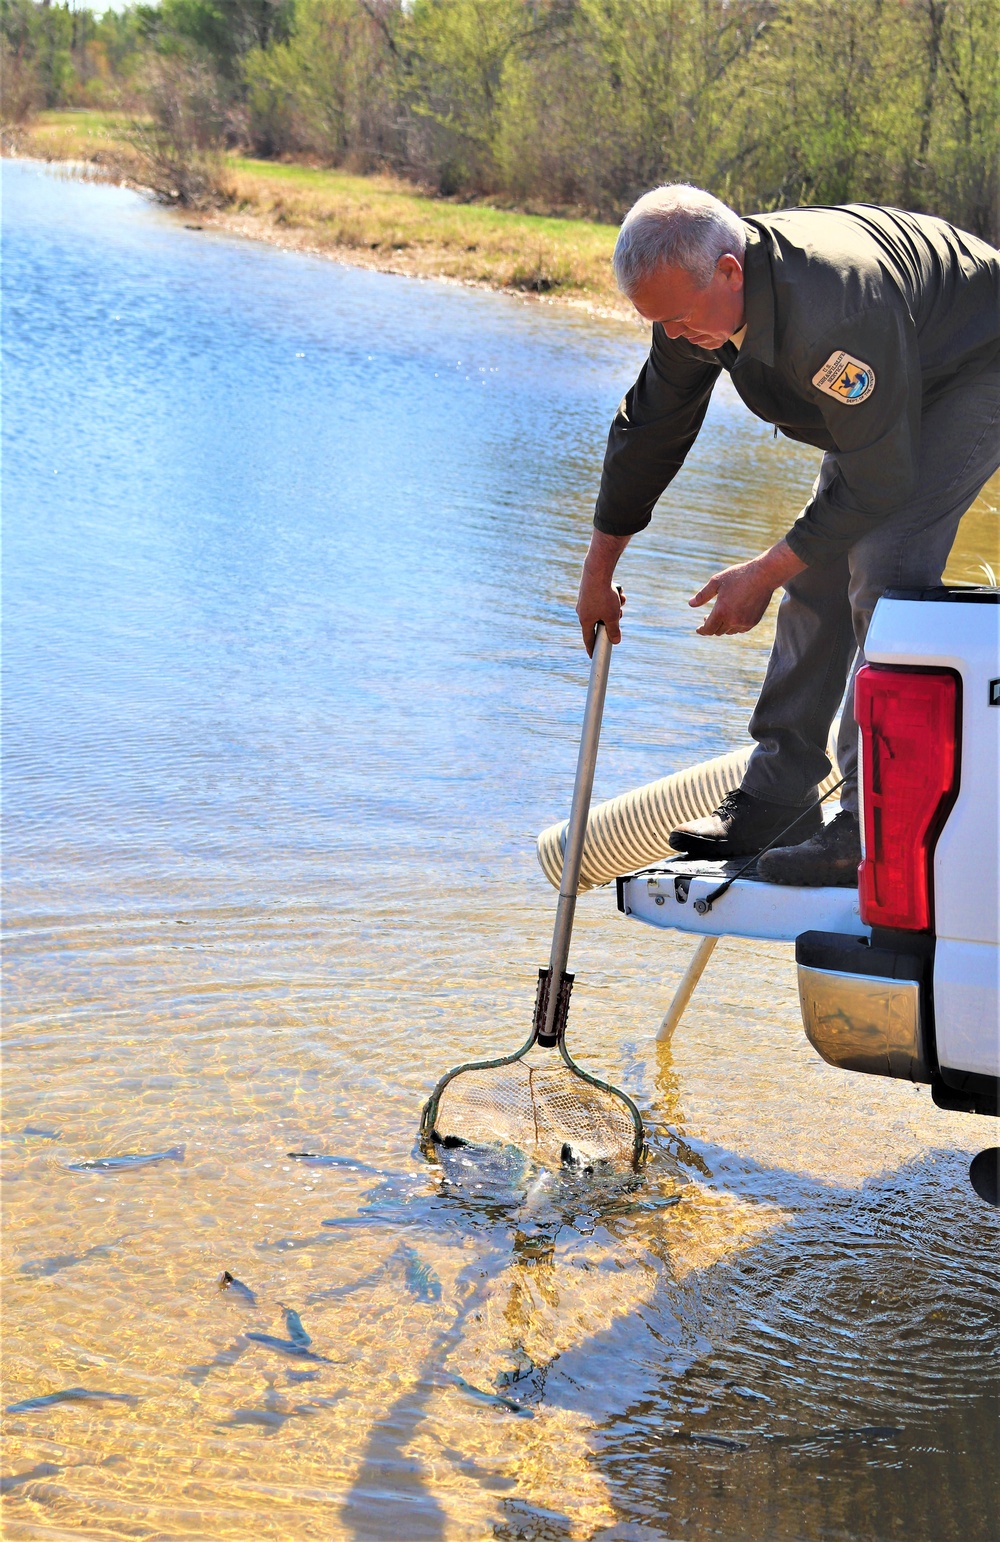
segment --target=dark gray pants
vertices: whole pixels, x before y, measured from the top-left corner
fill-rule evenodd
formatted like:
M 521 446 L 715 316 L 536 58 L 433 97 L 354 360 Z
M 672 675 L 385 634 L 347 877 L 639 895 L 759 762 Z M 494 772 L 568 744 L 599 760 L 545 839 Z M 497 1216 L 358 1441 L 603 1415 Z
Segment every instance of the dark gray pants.
M 919 475 L 913 499 L 855 544 L 846 555 L 825 566 L 810 567 L 789 582 L 779 608 L 775 638 L 763 686 L 749 726 L 756 743 L 742 785 L 750 794 L 782 804 L 795 805 L 809 800 L 830 769 L 826 748 L 829 731 L 850 675 L 837 748 L 839 767 L 846 780 L 841 796 L 843 807 L 857 811 L 858 733 L 853 711 L 853 674 L 864 661 L 864 643 L 875 604 L 885 589 L 927 587 L 939 584 L 962 517 L 1000 463 L 1000 373 L 993 372 L 957 386 L 927 410 L 922 418 Z M 826 454 L 816 484 L 822 486 L 837 470 L 835 455 Z M 981 556 L 996 567 L 996 545 Z

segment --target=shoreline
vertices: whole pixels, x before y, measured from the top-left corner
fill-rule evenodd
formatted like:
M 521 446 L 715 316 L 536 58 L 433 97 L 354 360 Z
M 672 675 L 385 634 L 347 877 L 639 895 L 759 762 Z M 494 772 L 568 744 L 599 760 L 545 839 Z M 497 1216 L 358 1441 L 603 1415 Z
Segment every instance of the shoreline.
M 197 209 L 155 201 L 188 229 L 213 231 L 371 271 L 456 284 L 643 330 L 640 322 L 614 285 L 609 261 L 617 228 L 583 220 L 505 210 L 481 203 L 458 203 L 435 197 L 389 175 L 362 176 L 296 162 L 264 162 L 229 154 L 221 169 L 229 198 L 220 206 Z M 4 135 L 3 157 L 43 163 L 72 176 L 124 185 L 155 198 L 141 178 L 141 165 L 125 139 L 126 115 L 89 112 L 42 113 L 31 125 Z
M 504 296 L 526 304 L 573 310 L 594 319 L 641 327 L 623 307 L 604 305 L 580 295 L 539 292 L 482 278 L 459 276 L 442 271 L 431 261 L 403 263 L 386 255 L 364 252 L 346 245 L 312 243 L 305 227 L 279 227 L 264 215 L 217 210 L 195 211 L 176 211 L 189 216 L 182 221 L 186 229 L 213 231 L 270 245 L 279 250 L 301 253 L 353 268 L 451 285 Z M 138 185 L 129 183 L 138 190 L 143 191 Z

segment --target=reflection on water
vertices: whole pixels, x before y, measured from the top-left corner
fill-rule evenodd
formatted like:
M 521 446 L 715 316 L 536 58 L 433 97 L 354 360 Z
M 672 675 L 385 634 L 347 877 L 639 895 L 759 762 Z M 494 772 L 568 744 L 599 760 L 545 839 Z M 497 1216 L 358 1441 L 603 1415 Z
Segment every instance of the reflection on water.
M 642 352 L 641 338 L 536 305 L 350 270 L 184 231 L 122 190 L 69 184 L 6 165 L 6 699 L 7 951 L 5 1537 L 548 1539 L 988 1539 L 996 1522 L 995 1217 L 971 1195 L 964 1173 L 986 1122 L 932 1110 L 925 1090 L 840 1074 L 816 1059 L 801 1036 L 788 948 L 724 942 L 669 1052 L 651 1036 L 692 944 L 623 923 L 607 890 L 581 903 L 572 1035 L 581 1058 L 637 1095 L 655 1138 L 644 1180 L 619 1186 L 425 1164 L 414 1151 L 420 1104 L 448 1064 L 522 1043 L 547 942 L 553 896 L 534 865 L 533 834 L 566 809 L 586 673 L 569 614 L 608 419 Z M 694 462 L 626 566 L 628 641 L 616 653 L 596 796 L 604 797 L 739 741 L 762 670 L 768 637 L 703 641 L 682 601 L 711 570 L 780 534 L 807 489 L 815 456 L 779 443 L 721 391 Z M 996 482 L 967 521 L 952 573 L 968 578 L 995 547 Z M 164 1158 L 108 1168 L 112 1156 Z

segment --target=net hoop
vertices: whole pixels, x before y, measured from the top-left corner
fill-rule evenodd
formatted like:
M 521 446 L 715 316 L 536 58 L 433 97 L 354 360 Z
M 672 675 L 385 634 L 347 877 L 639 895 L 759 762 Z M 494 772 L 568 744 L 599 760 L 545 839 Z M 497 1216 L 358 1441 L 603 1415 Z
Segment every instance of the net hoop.
M 540 1025 L 544 1023 L 545 1007 L 550 979 L 550 971 L 539 969 L 539 981 L 534 1020 L 531 1032 L 522 1046 L 515 1052 L 506 1056 L 463 1063 L 449 1071 L 439 1080 L 422 1110 L 419 1137 L 422 1154 L 430 1161 L 438 1161 L 436 1147 L 442 1142 L 436 1127 L 441 1098 L 448 1086 L 459 1076 L 467 1072 L 500 1069 L 522 1060 L 536 1044 L 541 1042 Z M 565 1025 L 573 975 L 563 975 L 560 987 L 554 1041 L 542 1046 L 557 1049 L 562 1061 L 572 1074 L 625 1107 L 632 1127 L 632 1147 L 629 1162 L 633 1171 L 639 1171 L 648 1155 L 642 1118 L 635 1103 L 626 1093 L 580 1067 L 568 1052 L 565 1043 Z

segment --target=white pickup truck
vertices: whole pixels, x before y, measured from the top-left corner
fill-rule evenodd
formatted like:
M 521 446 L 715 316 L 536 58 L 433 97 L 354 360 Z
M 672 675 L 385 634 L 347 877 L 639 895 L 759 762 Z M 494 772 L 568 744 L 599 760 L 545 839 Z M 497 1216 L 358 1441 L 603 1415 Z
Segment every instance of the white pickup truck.
M 619 910 L 650 925 L 714 937 L 729 935 L 794 941 L 803 1024 L 809 1040 L 825 1061 L 848 1070 L 930 1083 L 934 1102 L 943 1109 L 997 1116 L 1000 1081 L 1000 590 L 942 586 L 922 591 L 890 591 L 877 604 L 866 645 L 867 664 L 858 676 L 856 713 L 861 732 L 861 803 L 864 853 L 857 888 L 792 889 L 765 884 L 746 873 L 718 892 L 742 865 L 668 859 L 617 880 Z M 974 1159 L 969 1175 L 979 1196 L 996 1205 L 998 1152 L 993 1148 Z

